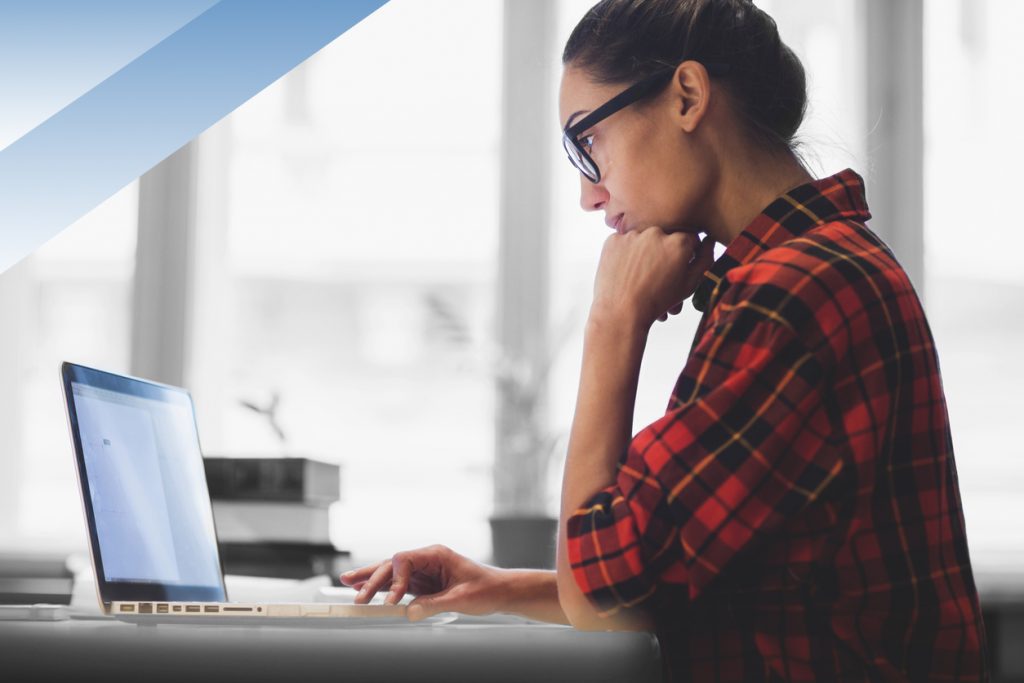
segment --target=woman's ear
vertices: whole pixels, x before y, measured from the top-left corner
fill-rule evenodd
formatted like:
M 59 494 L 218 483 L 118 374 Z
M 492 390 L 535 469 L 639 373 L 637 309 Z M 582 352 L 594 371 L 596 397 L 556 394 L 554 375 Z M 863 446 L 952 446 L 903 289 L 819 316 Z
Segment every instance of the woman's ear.
M 671 98 L 673 109 L 673 113 L 682 129 L 690 134 L 695 131 L 708 109 L 711 94 L 710 79 L 704 66 L 698 62 L 690 60 L 684 62 L 677 67 L 671 86 Z

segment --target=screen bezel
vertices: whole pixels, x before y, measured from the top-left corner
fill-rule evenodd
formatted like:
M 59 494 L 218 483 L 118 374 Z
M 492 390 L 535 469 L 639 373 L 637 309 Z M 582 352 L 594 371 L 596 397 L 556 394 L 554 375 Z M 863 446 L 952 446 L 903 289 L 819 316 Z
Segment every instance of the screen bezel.
M 135 396 L 167 402 L 168 396 L 184 397 L 189 406 L 195 427 L 194 405 L 188 392 L 183 389 L 146 380 L 124 376 L 64 361 L 61 365 L 61 377 L 67 415 L 75 456 L 77 477 L 87 525 L 97 588 L 101 602 L 106 608 L 114 601 L 174 601 L 225 602 L 227 598 L 219 547 L 216 554 L 219 586 L 183 585 L 172 585 L 155 582 L 107 581 L 105 575 L 81 440 L 72 382 Z M 205 476 L 202 483 L 211 518 L 212 512 Z

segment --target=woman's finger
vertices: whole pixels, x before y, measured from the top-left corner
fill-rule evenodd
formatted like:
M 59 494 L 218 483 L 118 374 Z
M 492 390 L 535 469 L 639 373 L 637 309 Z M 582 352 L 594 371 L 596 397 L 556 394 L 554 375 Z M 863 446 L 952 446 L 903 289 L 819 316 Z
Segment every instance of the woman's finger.
M 385 561 L 378 566 L 376 570 L 359 591 L 354 600 L 355 604 L 361 604 L 369 602 L 380 589 L 390 582 L 392 574 L 392 563 L 389 561 Z
M 673 239 L 678 240 L 685 254 L 685 261 L 689 262 L 693 256 L 700 244 L 700 240 L 698 236 L 692 233 L 686 232 L 674 232 L 667 234 Z
M 456 600 L 453 600 L 452 591 L 448 590 L 427 596 L 421 596 L 409 603 L 407 610 L 407 618 L 411 621 L 419 621 L 438 613 L 448 611 L 465 611 L 465 606 L 461 609 Z
M 410 579 L 405 592 L 415 595 L 422 595 L 437 592 L 440 587 L 438 581 L 432 578 L 425 578 L 415 573 Z
M 393 605 L 398 603 L 408 590 L 411 578 L 415 569 L 412 557 L 409 553 L 397 553 L 392 560 L 392 572 L 390 589 L 388 594 L 384 599 L 385 604 Z
M 340 575 L 340 580 L 342 584 L 355 587 L 355 583 L 364 583 L 379 567 L 383 563 L 379 562 L 374 564 L 369 565 L 346 572 Z
M 685 292 L 687 297 L 691 295 L 698 287 L 702 279 L 704 274 L 712 265 L 714 261 L 714 240 L 709 234 L 700 244 L 697 248 L 694 258 L 688 266 L 683 279 Z
M 357 582 L 350 587 L 354 589 L 359 592 L 365 586 L 367 582 Z M 381 590 L 390 590 L 390 582 L 386 582 L 381 588 Z

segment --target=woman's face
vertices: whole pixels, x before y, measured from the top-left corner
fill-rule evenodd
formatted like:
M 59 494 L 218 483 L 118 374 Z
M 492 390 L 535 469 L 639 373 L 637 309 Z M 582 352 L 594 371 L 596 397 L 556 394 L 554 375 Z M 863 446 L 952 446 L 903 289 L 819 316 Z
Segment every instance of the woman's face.
M 674 80 L 662 93 L 647 100 L 627 106 L 581 134 L 579 139 L 591 138 L 590 155 L 600 170 L 600 181 L 595 184 L 581 175 L 581 208 L 587 211 L 603 210 L 606 224 L 621 233 L 657 225 L 667 231 L 701 232 L 702 217 L 715 173 L 715 163 L 706 142 L 696 135 L 687 119 L 686 89 Z M 559 97 L 560 123 L 564 127 L 571 116 L 573 122 L 600 106 L 630 85 L 603 85 L 595 83 L 584 71 L 567 64 L 563 72 Z

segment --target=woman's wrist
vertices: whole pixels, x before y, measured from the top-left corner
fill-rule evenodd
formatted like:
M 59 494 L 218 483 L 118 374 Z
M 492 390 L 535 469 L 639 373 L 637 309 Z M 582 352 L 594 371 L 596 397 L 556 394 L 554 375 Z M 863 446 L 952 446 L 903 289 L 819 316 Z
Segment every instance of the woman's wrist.
M 534 620 L 565 624 L 569 623 L 559 604 L 556 574 L 551 570 L 515 569 L 496 569 L 499 598 L 496 611 L 515 614 Z
M 611 334 L 620 338 L 626 335 L 645 337 L 649 330 L 652 322 L 645 323 L 641 314 L 636 310 L 595 302 L 591 307 L 584 334 Z

